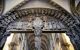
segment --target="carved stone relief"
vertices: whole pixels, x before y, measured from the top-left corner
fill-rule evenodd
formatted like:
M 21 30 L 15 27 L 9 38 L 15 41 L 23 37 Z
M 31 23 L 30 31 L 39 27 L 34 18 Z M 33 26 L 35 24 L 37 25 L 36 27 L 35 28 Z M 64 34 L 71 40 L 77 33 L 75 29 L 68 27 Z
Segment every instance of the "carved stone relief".
M 30 31 L 28 29 L 32 30 L 33 32 L 34 30 L 35 39 L 34 37 L 35 46 L 35 50 L 41 50 L 41 44 L 42 46 L 41 42 L 42 40 L 41 39 L 42 31 L 46 31 L 59 30 L 63 30 L 62 27 L 64 27 L 65 30 L 64 24 L 63 26 L 62 24 L 62 23 L 58 21 L 57 20 L 52 18 L 53 17 L 40 15 L 39 16 L 37 15 L 29 15 L 31 16 L 27 16 L 17 21 L 8 27 L 9 32 L 10 31 L 14 31 L 16 30 L 20 31 L 18 30 L 26 31 Z M 47 47 L 46 46 L 46 48 L 47 48 Z
M 44 16 L 42 15 L 38 17 L 34 16 L 35 15 L 31 15 L 26 17 L 25 17 L 21 19 L 20 20 L 15 22 L 16 23 L 10 24 L 10 27 L 9 25 L 8 30 L 12 30 L 10 29 L 17 30 L 29 30 L 27 29 L 35 30 L 33 29 L 38 27 L 39 28 L 40 26 L 42 30 L 66 30 L 65 26 L 59 21 L 56 20 L 58 19 L 53 19 L 53 17 L 48 16 Z

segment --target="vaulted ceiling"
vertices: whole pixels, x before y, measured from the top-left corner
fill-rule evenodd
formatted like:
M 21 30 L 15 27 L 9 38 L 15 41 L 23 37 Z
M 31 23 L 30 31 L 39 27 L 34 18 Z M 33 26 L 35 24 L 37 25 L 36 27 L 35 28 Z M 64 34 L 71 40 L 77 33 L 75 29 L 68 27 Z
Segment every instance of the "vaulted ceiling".
M 23 2 L 24 3 L 25 2 L 30 2 L 30 0 L 5 0 L 5 8 L 3 13 L 5 13 L 16 7 L 18 5 L 22 3 Z M 59 6 L 63 8 L 70 13 L 71 13 L 70 6 L 70 0 L 52 0 L 49 2 L 54 2 L 54 3 L 59 5 Z M 77 6 L 80 1 L 79 0 L 75 0 L 75 5 Z M 47 1 L 49 0 L 44 0 Z M 39 0 L 37 0 L 37 1 L 38 1 Z M 27 4 L 28 3 L 26 3 L 26 4 Z

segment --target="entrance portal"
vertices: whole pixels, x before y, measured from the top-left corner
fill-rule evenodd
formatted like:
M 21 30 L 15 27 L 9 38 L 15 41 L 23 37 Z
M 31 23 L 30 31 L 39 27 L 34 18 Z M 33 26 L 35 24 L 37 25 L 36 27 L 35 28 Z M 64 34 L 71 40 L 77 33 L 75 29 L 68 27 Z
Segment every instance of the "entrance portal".
M 7 48 L 8 46 L 8 50 L 74 50 L 74 48 L 72 44 L 71 43 L 69 38 L 66 34 L 67 31 L 65 26 L 59 21 L 52 17 L 48 16 L 47 16 L 36 14 L 36 16 L 32 15 L 30 15 L 21 19 L 16 21 L 17 22 L 13 22 L 12 25 L 11 23 L 7 29 L 8 32 L 14 34 L 12 35 L 11 36 L 12 40 L 11 40 L 9 44 L 8 42 Z M 6 42 L 4 49 L 6 47 L 7 41 Z

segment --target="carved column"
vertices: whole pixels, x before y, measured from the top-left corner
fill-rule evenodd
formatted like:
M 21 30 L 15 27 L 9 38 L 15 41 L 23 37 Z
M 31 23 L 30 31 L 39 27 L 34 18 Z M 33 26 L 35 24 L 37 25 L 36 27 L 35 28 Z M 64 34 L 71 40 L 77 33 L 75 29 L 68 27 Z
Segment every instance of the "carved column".
M 42 30 L 41 29 L 43 26 L 43 21 L 38 17 L 37 16 L 33 22 L 34 31 L 35 37 L 35 50 L 41 50 L 41 36 Z

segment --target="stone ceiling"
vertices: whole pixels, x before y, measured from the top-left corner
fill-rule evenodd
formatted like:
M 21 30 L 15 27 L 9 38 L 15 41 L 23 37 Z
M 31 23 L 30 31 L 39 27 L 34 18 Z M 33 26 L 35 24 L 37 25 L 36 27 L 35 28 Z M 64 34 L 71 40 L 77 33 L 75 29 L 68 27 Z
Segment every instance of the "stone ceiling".
M 5 1 L 5 9 L 4 9 L 4 13 L 3 14 L 4 14 L 16 6 L 17 5 L 24 1 L 24 0 L 7 0 Z M 69 4 L 69 0 L 51 0 L 59 5 L 63 8 L 70 13 L 72 12 L 70 11 L 70 4 Z M 34 0 L 33 2 L 35 1 L 35 4 L 40 4 L 39 2 L 36 2 L 36 1 L 39 1 L 39 0 Z M 78 4 L 79 0 L 76 0 L 76 5 Z M 34 4 L 30 2 L 30 3 L 28 3 L 28 4 Z M 29 0 L 25 0 L 25 1 L 29 1 Z M 47 1 L 47 0 L 44 0 Z M 43 1 L 42 1 L 43 2 Z M 26 4 L 27 4 L 27 3 Z M 44 5 L 45 5 L 45 4 Z M 35 6 L 34 7 L 35 7 Z

